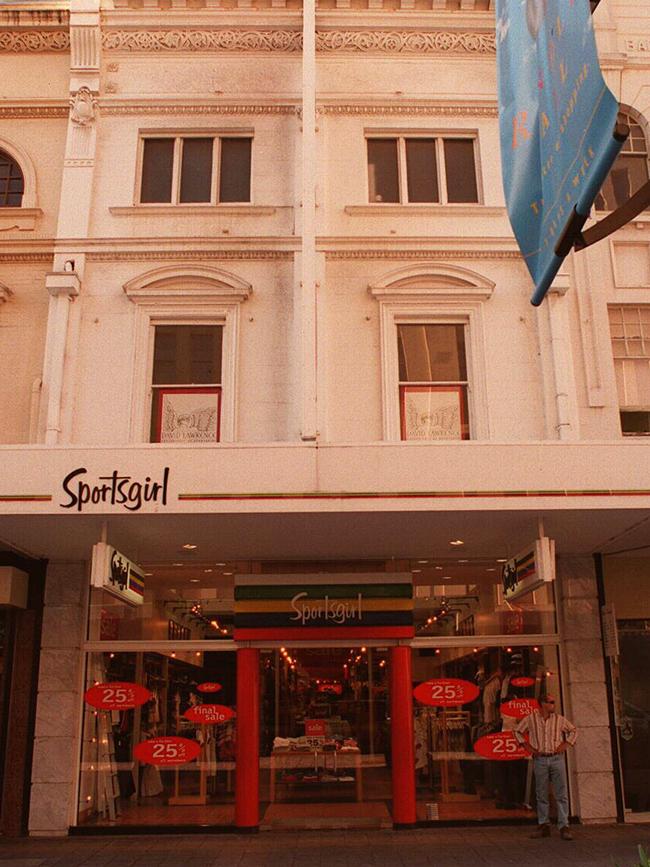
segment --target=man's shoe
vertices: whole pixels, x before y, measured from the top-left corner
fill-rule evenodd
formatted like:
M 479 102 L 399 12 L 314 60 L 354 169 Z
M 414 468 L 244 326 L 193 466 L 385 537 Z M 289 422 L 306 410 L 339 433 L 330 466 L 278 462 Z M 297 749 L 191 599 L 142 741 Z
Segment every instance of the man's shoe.
M 551 836 L 551 831 L 550 824 L 543 824 L 538 826 L 537 830 L 530 835 L 530 839 L 536 839 L 543 838 Z
M 560 839 L 570 841 L 574 840 L 574 836 L 572 835 L 570 831 L 567 827 L 563 827 L 560 831 Z

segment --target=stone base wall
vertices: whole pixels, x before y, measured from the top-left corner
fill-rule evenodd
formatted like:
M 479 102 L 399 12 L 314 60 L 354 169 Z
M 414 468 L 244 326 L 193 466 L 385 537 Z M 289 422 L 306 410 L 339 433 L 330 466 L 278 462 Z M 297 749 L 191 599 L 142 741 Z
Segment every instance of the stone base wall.
M 51 563 L 47 571 L 38 690 L 29 825 L 30 836 L 67 834 L 75 812 L 74 794 L 78 769 L 79 737 L 79 722 L 81 710 L 81 667 L 83 663 L 81 648 L 85 635 L 89 580 L 85 563 Z
M 575 802 L 573 808 L 584 822 L 615 822 L 617 813 L 610 732 L 610 724 L 601 633 L 600 613 L 594 564 L 592 557 L 559 557 L 558 562 L 558 606 L 562 620 L 563 642 L 566 666 L 564 682 L 568 701 L 566 711 L 578 729 L 578 737 L 573 756 Z

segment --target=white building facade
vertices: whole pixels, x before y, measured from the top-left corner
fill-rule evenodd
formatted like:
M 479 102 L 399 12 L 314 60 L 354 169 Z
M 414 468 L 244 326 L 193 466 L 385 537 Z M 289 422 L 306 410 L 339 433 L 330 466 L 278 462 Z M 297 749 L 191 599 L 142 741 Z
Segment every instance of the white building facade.
M 553 691 L 580 734 L 568 761 L 572 815 L 584 822 L 641 819 L 650 815 L 650 694 L 643 673 L 650 662 L 650 461 L 650 219 L 645 212 L 610 238 L 568 259 L 541 308 L 530 307 L 530 280 L 509 226 L 501 187 L 493 0 L 324 0 L 316 5 L 283 0 L 54 0 L 49 3 L 5 3 L 0 11 L 0 564 L 5 590 L 5 702 L 4 757 L 2 820 L 5 833 L 42 834 L 207 825 L 251 830 L 278 827 L 526 820 L 534 816 L 527 761 L 481 760 L 474 743 L 510 729 L 505 703 Z M 632 134 L 601 195 L 595 216 L 603 216 L 648 178 L 650 95 L 650 12 L 627 0 L 603 0 L 594 17 L 603 74 L 631 120 Z M 375 588 L 373 630 L 302 637 L 277 619 L 287 607 L 268 588 L 316 586 L 353 598 L 362 584 Z M 136 565 L 132 598 L 105 586 L 91 562 L 102 542 Z M 474 684 L 471 702 L 412 706 L 411 687 L 431 679 Z M 96 682 L 136 684 L 148 690 L 147 702 L 102 710 L 83 697 Z M 138 743 L 178 737 L 200 745 L 197 761 L 154 763 L 134 752 Z M 415 637 L 380 632 L 397 626 L 380 605 L 406 577 L 412 590 Z M 509 598 L 500 581 L 503 564 L 535 548 L 535 585 Z M 192 723 L 192 707 L 216 701 L 200 686 L 218 681 L 223 706 L 237 709 L 237 725 Z M 10 650 L 20 638 L 32 649 L 22 675 Z M 237 639 L 237 627 L 270 632 Z

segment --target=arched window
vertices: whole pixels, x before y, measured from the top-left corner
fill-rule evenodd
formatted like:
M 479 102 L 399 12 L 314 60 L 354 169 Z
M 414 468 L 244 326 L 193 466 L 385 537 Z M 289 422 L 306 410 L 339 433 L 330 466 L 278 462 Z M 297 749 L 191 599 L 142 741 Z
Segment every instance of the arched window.
M 24 179 L 23 174 L 19 165 L 7 152 L 0 150 L 0 207 L 21 207 L 23 198 L 24 188 Z
M 619 154 L 595 202 L 596 209 L 612 211 L 623 204 L 649 179 L 648 162 L 648 147 L 645 132 L 640 122 L 640 117 L 634 114 L 628 109 L 622 109 L 621 113 L 630 128 L 630 133 Z

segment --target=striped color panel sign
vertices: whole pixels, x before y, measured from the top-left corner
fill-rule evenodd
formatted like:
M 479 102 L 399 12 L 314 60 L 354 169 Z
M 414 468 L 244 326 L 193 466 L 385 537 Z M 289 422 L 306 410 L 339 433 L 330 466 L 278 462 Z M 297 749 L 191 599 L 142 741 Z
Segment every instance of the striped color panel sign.
M 414 636 L 412 576 L 408 573 L 346 574 L 276 575 L 255 575 L 237 576 L 235 580 L 235 640 L 271 640 L 284 641 L 306 639 L 335 639 L 408 638 Z

